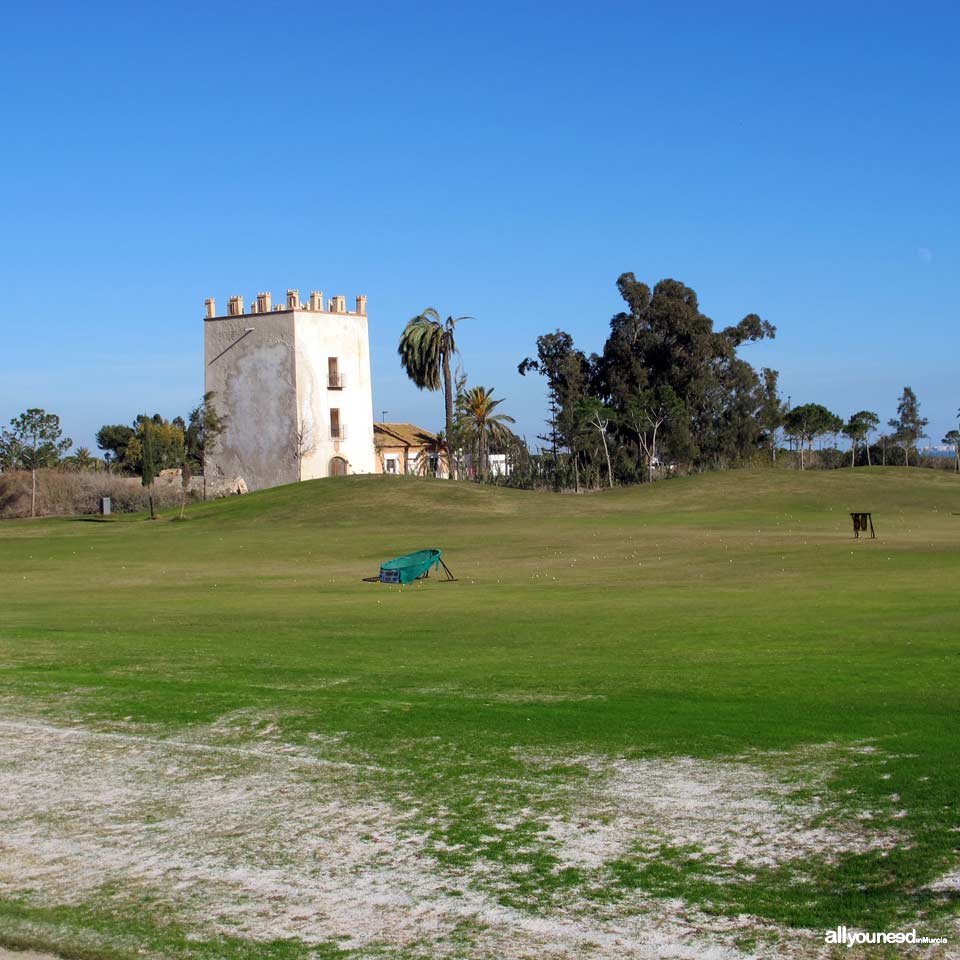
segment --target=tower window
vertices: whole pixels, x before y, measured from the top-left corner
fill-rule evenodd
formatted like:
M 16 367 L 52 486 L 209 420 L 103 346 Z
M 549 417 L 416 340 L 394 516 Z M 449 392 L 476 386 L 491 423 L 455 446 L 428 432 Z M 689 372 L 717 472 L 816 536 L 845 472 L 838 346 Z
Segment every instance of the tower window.
M 339 361 L 337 357 L 328 357 L 328 389 L 342 389 L 343 385 L 342 376 L 339 369 Z
M 337 440 L 345 439 L 345 428 L 341 421 L 339 408 L 330 408 L 330 435 L 332 439 Z

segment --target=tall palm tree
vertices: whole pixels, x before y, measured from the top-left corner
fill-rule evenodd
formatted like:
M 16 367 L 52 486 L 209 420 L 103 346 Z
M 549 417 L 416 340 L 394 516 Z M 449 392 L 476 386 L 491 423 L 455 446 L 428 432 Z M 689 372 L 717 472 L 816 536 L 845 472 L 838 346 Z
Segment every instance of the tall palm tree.
M 457 323 L 470 317 L 448 317 L 444 322 L 435 308 L 428 308 L 408 322 L 401 336 L 398 350 L 404 370 L 418 388 L 436 391 L 443 388 L 445 405 L 445 430 L 448 465 L 448 478 L 453 479 L 455 475 L 452 451 L 448 440 L 454 435 L 454 389 L 451 370 L 451 357 L 457 354 L 455 339 L 455 330 Z
M 496 442 L 506 440 L 511 432 L 504 424 L 515 422 L 513 417 L 503 413 L 495 413 L 495 408 L 502 403 L 503 399 L 493 399 L 493 389 L 476 386 L 464 392 L 460 399 L 460 415 L 467 432 L 475 437 L 477 445 L 480 479 L 485 479 L 487 474 L 487 453 L 490 441 Z

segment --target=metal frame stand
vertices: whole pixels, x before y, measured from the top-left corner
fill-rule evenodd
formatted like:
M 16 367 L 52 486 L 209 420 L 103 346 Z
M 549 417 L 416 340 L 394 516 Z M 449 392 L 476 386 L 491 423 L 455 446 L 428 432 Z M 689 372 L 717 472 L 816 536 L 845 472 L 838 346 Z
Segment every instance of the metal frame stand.
M 446 575 L 440 582 L 456 582 L 457 578 L 452 573 L 446 563 L 441 558 L 438 562 L 443 568 Z M 430 574 L 428 569 L 419 579 L 428 579 Z
M 876 536 L 872 518 L 872 513 L 868 512 L 851 512 L 850 515 L 853 521 L 855 538 L 860 540 L 860 535 L 861 529 L 864 533 L 869 527 L 871 538 L 875 540 Z

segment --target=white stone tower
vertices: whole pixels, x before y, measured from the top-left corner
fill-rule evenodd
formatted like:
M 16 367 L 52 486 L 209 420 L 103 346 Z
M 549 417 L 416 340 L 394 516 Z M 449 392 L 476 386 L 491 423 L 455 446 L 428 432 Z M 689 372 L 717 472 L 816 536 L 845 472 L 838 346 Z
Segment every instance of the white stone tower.
M 345 296 L 333 296 L 325 306 L 322 292 L 313 291 L 307 302 L 301 303 L 298 290 L 287 290 L 286 305 L 271 306 L 271 293 L 259 293 L 246 314 L 242 296 L 229 297 L 227 314 L 218 317 L 214 299 L 206 300 L 205 337 L 205 390 L 214 392 L 214 406 L 226 419 L 226 427 L 217 444 L 207 452 L 207 477 L 243 477 L 249 491 L 319 477 L 374 472 L 373 417 L 366 296 L 357 296 L 355 312 L 347 312 Z

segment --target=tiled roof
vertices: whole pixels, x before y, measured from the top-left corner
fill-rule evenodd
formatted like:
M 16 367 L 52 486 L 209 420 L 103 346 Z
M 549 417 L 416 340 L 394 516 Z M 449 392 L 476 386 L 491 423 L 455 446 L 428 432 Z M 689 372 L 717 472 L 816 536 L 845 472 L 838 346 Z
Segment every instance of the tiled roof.
M 374 442 L 376 447 L 399 446 L 421 447 L 434 445 L 438 442 L 436 435 L 411 423 L 374 423 Z

